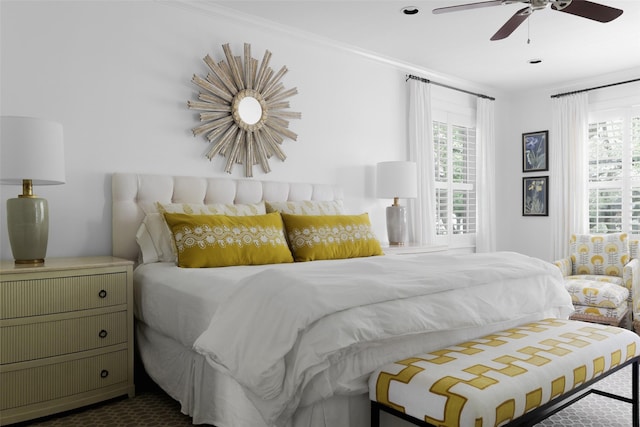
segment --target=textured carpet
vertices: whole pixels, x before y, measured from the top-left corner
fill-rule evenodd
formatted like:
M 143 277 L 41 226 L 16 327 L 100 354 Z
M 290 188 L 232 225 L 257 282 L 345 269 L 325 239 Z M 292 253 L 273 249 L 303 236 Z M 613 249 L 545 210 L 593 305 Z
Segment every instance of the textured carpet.
M 23 423 L 15 426 L 70 427 L 128 427 L 151 426 L 157 427 L 170 426 L 191 426 L 191 418 L 180 413 L 180 405 L 154 385 L 146 382 L 142 386 L 138 386 L 136 396 L 130 399 L 126 398 L 117 399 L 67 413 L 49 417 L 30 423 Z M 631 405 L 626 403 L 592 394 L 542 422 L 537 426 L 552 427 L 627 427 L 631 424 Z M 628 367 L 602 380 L 597 384 L 599 389 L 629 397 L 631 396 L 631 367 Z
M 63 427 L 135 427 L 154 426 L 158 427 L 171 426 L 192 426 L 191 418 L 181 413 L 179 404 L 157 387 L 146 387 L 142 390 L 137 389 L 135 397 L 130 399 L 125 397 L 115 399 L 76 410 L 36 420 L 32 422 L 16 424 L 15 427 L 32 426 Z

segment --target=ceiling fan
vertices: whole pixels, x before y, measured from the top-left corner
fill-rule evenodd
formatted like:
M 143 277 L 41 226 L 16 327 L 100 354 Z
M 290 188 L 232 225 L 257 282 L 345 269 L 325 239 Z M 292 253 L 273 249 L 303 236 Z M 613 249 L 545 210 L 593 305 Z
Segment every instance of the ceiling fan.
M 509 4 L 522 3 L 527 4 L 527 6 L 517 11 L 491 38 L 492 41 L 506 38 L 536 10 L 540 10 L 545 8 L 550 4 L 552 9 L 558 11 L 567 13 L 600 22 L 609 22 L 620 16 L 623 12 L 623 10 L 585 0 L 492 0 L 439 8 L 434 9 L 432 13 L 437 14 Z

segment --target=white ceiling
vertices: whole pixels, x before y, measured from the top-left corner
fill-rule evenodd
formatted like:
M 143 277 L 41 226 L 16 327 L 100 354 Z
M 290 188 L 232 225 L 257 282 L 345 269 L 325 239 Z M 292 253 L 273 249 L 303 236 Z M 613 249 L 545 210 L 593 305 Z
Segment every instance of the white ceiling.
M 333 0 L 273 1 L 265 0 L 243 1 L 214 1 L 225 9 L 231 9 L 259 20 L 269 21 L 288 31 L 294 29 L 321 39 L 337 41 L 344 46 L 354 47 L 415 68 L 471 82 L 486 87 L 512 92 L 542 87 L 564 87 L 577 80 L 589 80 L 605 74 L 636 68 L 640 71 L 640 0 L 594 0 L 625 11 L 620 17 L 610 23 L 601 23 L 547 8 L 537 11 L 509 37 L 500 41 L 489 41 L 491 37 L 523 4 L 512 4 L 436 15 L 431 12 L 435 8 L 470 3 L 475 0 L 397 0 L 389 1 Z M 406 6 L 416 6 L 420 13 L 410 16 L 404 15 L 400 10 Z M 543 63 L 532 65 L 527 62 L 534 58 L 541 58 Z

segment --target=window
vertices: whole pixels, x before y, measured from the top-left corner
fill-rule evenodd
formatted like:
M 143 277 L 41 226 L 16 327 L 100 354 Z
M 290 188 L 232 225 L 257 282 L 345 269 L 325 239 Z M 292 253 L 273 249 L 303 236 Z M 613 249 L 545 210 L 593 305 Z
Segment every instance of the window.
M 438 120 L 438 114 L 434 114 L 433 130 L 434 142 L 436 209 L 436 235 L 439 240 L 453 241 L 473 243 L 471 237 L 475 237 L 476 229 L 476 160 L 475 127 L 470 123 L 472 119 L 450 114 L 444 114 L 443 120 Z
M 590 115 L 588 136 L 589 178 L 589 227 L 592 233 L 609 233 L 623 231 L 635 234 L 640 234 L 640 109 L 630 107 L 613 111 L 594 112 Z

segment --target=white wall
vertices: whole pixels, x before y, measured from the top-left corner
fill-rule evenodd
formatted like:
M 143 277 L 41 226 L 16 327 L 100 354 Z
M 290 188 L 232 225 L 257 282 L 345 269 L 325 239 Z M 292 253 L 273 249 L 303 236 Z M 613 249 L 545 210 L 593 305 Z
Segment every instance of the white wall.
M 36 188 L 36 193 L 50 200 L 50 239 L 48 256 L 98 255 L 111 253 L 110 175 L 114 172 L 132 172 L 225 177 L 222 157 L 210 163 L 203 155 L 208 145 L 200 138 L 194 138 L 189 130 L 197 124 L 197 114 L 186 109 L 186 100 L 195 99 L 197 88 L 190 82 L 192 74 L 204 74 L 207 70 L 201 59 L 208 53 L 218 60 L 223 60 L 222 43 L 230 43 L 235 54 L 241 55 L 243 42 L 251 43 L 254 57 L 261 59 L 266 48 L 273 52 L 271 66 L 276 69 L 285 64 L 290 70 L 284 80 L 285 87 L 298 87 L 299 94 L 291 99 L 292 111 L 302 111 L 302 120 L 292 122 L 291 129 L 299 134 L 298 142 L 285 141 L 286 162 L 271 159 L 272 173 L 265 175 L 255 167 L 255 179 L 339 184 L 345 188 L 346 206 L 351 213 L 370 212 L 375 231 L 383 241 L 386 237 L 384 207 L 389 203 L 374 198 L 375 164 L 380 161 L 406 159 L 406 87 L 403 76 L 408 72 L 440 80 L 448 77 L 352 53 L 347 48 L 227 16 L 208 13 L 165 2 L 141 1 L 0 1 L 0 114 L 50 118 L 64 125 L 67 172 L 66 185 Z M 505 96 L 492 89 L 474 88 L 496 97 L 496 171 L 498 218 L 497 249 L 514 250 L 549 260 L 551 249 L 550 218 L 524 218 L 521 214 L 521 133 L 551 128 L 550 97 L 557 89 Z M 22 192 L 18 186 L 0 186 L 0 259 L 12 259 L 6 231 L 5 200 Z M 567 84 L 567 89 L 586 88 L 596 81 Z M 603 83 L 622 80 L 623 76 L 602 76 Z M 453 77 L 443 82 L 461 87 Z M 237 166 L 232 176 L 242 177 L 242 170 Z M 622 74 L 638 77 L 638 69 Z M 462 87 L 473 88 L 473 82 L 462 82 Z
M 186 109 L 186 101 L 197 96 L 197 88 L 190 81 L 193 74 L 206 74 L 206 65 L 200 60 L 208 53 L 218 61 L 223 59 L 222 43 L 230 43 L 235 55 L 241 55 L 244 42 L 251 43 L 253 56 L 261 60 L 266 48 L 273 52 L 271 67 L 277 70 L 284 64 L 290 69 L 283 82 L 287 88 L 298 87 L 299 94 L 291 99 L 292 111 L 302 111 L 302 120 L 292 120 L 291 129 L 299 135 L 297 142 L 285 141 L 286 162 L 271 158 L 272 173 L 265 175 L 257 166 L 253 179 L 340 184 L 345 188 L 346 208 L 351 212 L 369 211 L 377 234 L 386 238 L 384 207 L 388 202 L 375 199 L 373 186 L 376 162 L 405 159 L 406 107 L 404 72 L 398 68 L 324 44 L 250 25 L 243 21 L 165 3 L 144 1 L 109 2 L 45 1 L 1 1 L 1 114 L 43 117 L 61 122 L 64 126 L 67 184 L 35 188 L 36 193 L 49 200 L 50 230 L 48 256 L 107 255 L 111 250 L 110 176 L 114 171 L 207 176 L 225 176 L 222 157 L 211 163 L 203 156 L 207 146 L 202 137 L 194 138 L 189 130 L 198 124 L 197 113 Z M 20 187 L 1 186 L 1 259 L 12 259 L 6 231 L 5 200 L 22 192 Z M 241 167 L 235 166 L 233 177 L 243 177 Z
M 573 82 L 562 87 L 540 90 L 514 95 L 505 102 L 498 104 L 497 146 L 496 155 L 497 170 L 496 174 L 497 190 L 497 223 L 499 227 L 497 238 L 497 249 L 516 251 L 551 261 L 553 249 L 552 217 L 522 217 L 522 177 L 527 176 L 549 176 L 549 185 L 551 189 L 554 184 L 554 175 L 557 171 L 522 173 L 522 133 L 544 130 L 549 130 L 549 151 L 552 155 L 556 141 L 551 129 L 552 125 L 552 102 L 551 95 L 574 90 L 580 90 L 633 79 L 640 77 L 640 68 L 598 77 L 587 81 Z M 633 83 L 588 92 L 590 106 L 597 105 L 606 106 L 624 99 L 628 102 L 640 103 L 640 83 Z
M 522 217 L 522 177 L 527 176 L 540 176 L 549 175 L 548 172 L 522 173 L 522 133 L 545 130 L 550 130 L 552 118 L 550 97 L 547 93 L 532 92 L 518 95 L 501 104 L 503 108 L 495 115 L 500 118 L 500 124 L 497 128 L 498 140 L 496 151 L 496 195 L 498 232 L 496 238 L 497 247 L 503 250 L 511 250 L 548 260 L 552 251 L 552 237 L 549 231 L 551 227 L 551 217 Z M 553 149 L 553 140 L 550 135 L 550 150 Z M 550 185 L 553 185 L 553 180 L 550 176 Z

